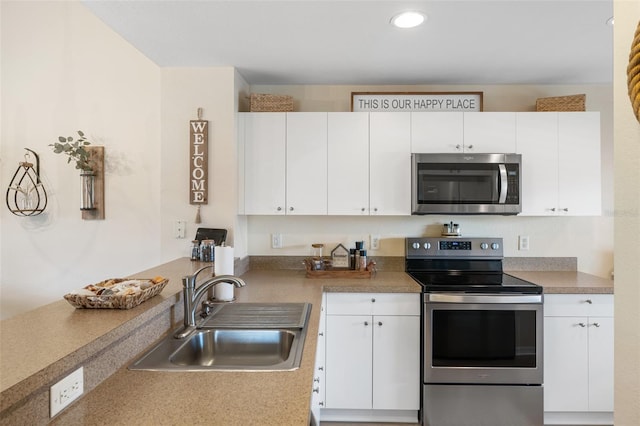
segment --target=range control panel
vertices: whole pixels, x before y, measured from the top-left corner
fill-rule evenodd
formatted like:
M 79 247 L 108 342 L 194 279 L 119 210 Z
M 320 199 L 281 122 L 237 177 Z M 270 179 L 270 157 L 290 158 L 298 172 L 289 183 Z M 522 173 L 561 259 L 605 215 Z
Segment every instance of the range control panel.
M 420 237 L 416 238 L 406 238 L 406 258 L 485 258 L 494 259 L 503 257 L 503 242 L 502 238 L 489 238 L 473 237 L 469 238 L 461 237 Z

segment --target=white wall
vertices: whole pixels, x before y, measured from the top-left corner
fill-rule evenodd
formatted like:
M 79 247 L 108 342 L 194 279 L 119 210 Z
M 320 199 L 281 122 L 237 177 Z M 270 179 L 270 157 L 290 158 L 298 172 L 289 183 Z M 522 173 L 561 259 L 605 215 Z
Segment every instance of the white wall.
M 613 269 L 613 127 L 612 87 L 604 85 L 584 86 L 529 86 L 525 85 L 465 86 L 284 86 L 253 85 L 251 92 L 286 94 L 293 96 L 295 111 L 350 111 L 351 92 L 384 91 L 423 91 L 427 92 L 460 91 L 483 91 L 484 111 L 534 111 L 536 98 L 584 93 L 588 96 L 586 110 L 601 112 L 603 217 L 556 217 L 442 216 L 389 217 L 267 217 L 255 216 L 249 217 L 249 253 L 253 255 L 309 255 L 312 243 L 323 243 L 331 249 L 339 242 L 350 248 L 355 240 L 369 241 L 369 234 L 379 234 L 382 238 L 380 251 L 369 251 L 369 255 L 404 256 L 404 236 L 438 236 L 441 230 L 441 224 L 453 220 L 462 226 L 464 236 L 499 236 L 504 238 L 505 256 L 546 257 L 565 256 L 578 257 L 578 270 L 609 278 Z M 271 233 L 283 233 L 284 248 L 270 249 Z M 530 251 L 517 251 L 518 235 L 530 236 Z
M 615 26 L 614 31 L 614 47 L 615 147 L 615 263 L 616 273 L 615 296 L 615 411 L 614 415 L 615 425 L 640 425 L 640 248 L 638 244 L 640 240 L 640 124 L 633 115 L 627 90 L 626 73 L 631 45 L 635 31 L 640 22 L 640 0 L 615 0 L 614 5 Z
M 50 202 L 43 214 L 29 218 L 14 216 L 6 207 L 0 208 L 0 276 L 1 294 L 0 316 L 4 318 L 52 301 L 60 300 L 66 292 L 109 277 L 125 276 L 158 264 L 161 260 L 159 227 L 160 193 L 160 69 L 107 27 L 78 2 L 1 1 L 2 121 L 0 156 L 0 185 L 3 197 L 11 178 L 28 147 L 40 154 L 42 176 Z M 79 209 L 79 174 L 62 156 L 54 154 L 48 144 L 55 142 L 59 135 L 70 135 L 79 129 L 84 130 L 95 145 L 105 145 L 105 193 L 106 219 L 97 221 L 83 221 Z
M 198 227 L 219 228 L 228 229 L 227 244 L 234 246 L 238 203 L 236 145 L 236 114 L 233 107 L 237 103 L 236 82 L 237 77 L 235 69 L 231 67 L 210 68 L 163 68 L 162 73 L 162 160 L 160 164 L 161 174 L 161 211 L 162 260 L 166 261 L 188 255 L 191 241 Z M 197 110 L 200 106 L 203 112 L 201 119 L 209 121 L 208 145 L 209 167 L 209 185 L 208 204 L 201 206 L 201 224 L 195 224 L 196 207 L 189 204 L 189 121 L 197 118 Z M 173 223 L 179 219 L 187 222 L 186 239 L 176 239 L 173 235 Z M 238 249 L 239 255 L 247 250 L 241 245 Z

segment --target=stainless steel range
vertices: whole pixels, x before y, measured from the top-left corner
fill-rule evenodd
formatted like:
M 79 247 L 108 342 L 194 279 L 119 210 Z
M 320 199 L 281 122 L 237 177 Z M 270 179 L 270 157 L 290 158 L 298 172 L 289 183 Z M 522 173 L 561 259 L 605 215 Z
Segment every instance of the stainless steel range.
M 543 426 L 543 287 L 503 273 L 502 238 L 482 238 L 444 237 L 440 238 L 406 238 L 406 270 L 423 288 L 422 376 L 423 382 L 422 411 L 422 424 L 428 426 Z

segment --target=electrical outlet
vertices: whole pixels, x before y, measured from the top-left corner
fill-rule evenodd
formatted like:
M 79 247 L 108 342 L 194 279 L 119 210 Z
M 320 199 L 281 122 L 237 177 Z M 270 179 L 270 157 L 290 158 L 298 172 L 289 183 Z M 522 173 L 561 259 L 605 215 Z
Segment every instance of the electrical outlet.
M 519 236 L 519 247 L 518 245 L 519 250 L 529 250 L 529 242 L 530 244 L 529 236 Z
M 52 386 L 50 388 L 50 416 L 53 417 L 78 398 L 83 394 L 83 367 L 79 368 Z
M 378 250 L 380 247 L 380 235 L 370 235 L 370 246 L 371 250 Z
M 277 249 L 282 248 L 283 244 L 282 234 L 272 234 L 271 237 L 271 247 L 275 249 Z
M 175 238 L 180 239 L 182 239 L 186 237 L 186 221 L 176 221 L 174 224 L 174 234 Z

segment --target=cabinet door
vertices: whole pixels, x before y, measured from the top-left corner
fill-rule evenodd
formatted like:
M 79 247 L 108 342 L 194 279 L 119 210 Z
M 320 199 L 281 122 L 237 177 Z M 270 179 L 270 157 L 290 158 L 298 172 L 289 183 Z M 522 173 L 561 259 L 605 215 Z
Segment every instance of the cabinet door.
M 306 113 L 288 113 L 286 127 L 286 215 L 327 215 L 327 113 Z
M 534 112 L 532 113 L 517 113 L 516 145 L 516 152 L 522 155 L 522 215 L 532 215 L 536 216 L 555 215 L 557 210 L 558 194 L 558 112 Z
M 559 214 L 576 215 L 601 215 L 602 202 L 601 197 L 600 125 L 600 115 L 596 112 L 565 112 L 559 114 L 559 123 L 558 127 L 559 141 Z
M 411 153 L 450 153 L 463 152 L 464 139 L 463 138 L 463 112 L 415 112 L 411 114 Z
M 325 405 L 325 364 L 326 332 L 325 328 L 326 324 L 326 304 L 324 301 L 325 297 L 323 295 L 323 301 L 320 310 L 321 310 L 316 350 L 316 354 L 312 389 L 311 408 L 312 425 L 320 425 L 320 411 Z
M 464 114 L 464 152 L 477 153 L 514 153 L 516 149 L 516 124 L 514 112 L 468 112 Z
M 369 115 L 365 112 L 346 112 L 344 113 L 328 113 L 328 215 L 369 215 Z
M 361 409 L 371 409 L 372 399 L 372 316 L 341 316 L 327 315 L 326 326 L 326 369 L 325 373 L 326 381 L 326 408 Z
M 587 317 L 544 317 L 544 412 L 557 412 L 568 411 L 581 412 L 588 411 L 589 380 L 588 375 L 588 348 Z
M 244 133 L 245 141 L 244 145 L 245 159 L 245 213 L 249 215 L 273 215 L 285 213 L 285 154 L 286 126 L 285 113 L 246 113 L 244 119 L 245 126 Z
M 614 408 L 614 322 L 612 317 L 589 317 L 588 329 L 589 349 L 589 411 L 605 411 L 612 412 Z
M 420 389 L 420 316 L 373 316 L 373 409 L 403 410 L 418 410 L 420 405 L 419 401 Z
M 369 185 L 370 189 L 370 215 L 411 215 L 411 158 L 410 154 L 411 138 L 410 134 L 411 126 L 411 113 L 375 113 L 370 113 L 370 137 L 369 141 L 370 159 Z

